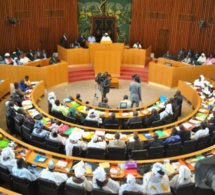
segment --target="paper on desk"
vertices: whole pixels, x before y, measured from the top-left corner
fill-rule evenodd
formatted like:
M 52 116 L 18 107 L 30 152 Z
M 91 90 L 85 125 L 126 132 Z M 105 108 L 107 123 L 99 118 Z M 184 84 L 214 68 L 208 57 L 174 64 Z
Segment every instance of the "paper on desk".
M 121 116 L 128 116 L 130 114 L 128 113 L 121 113 Z
M 108 133 L 106 135 L 105 133 L 105 138 L 108 139 L 114 139 L 114 136 L 116 135 Z
M 59 160 L 56 165 L 57 168 L 65 168 L 67 166 L 68 162 L 64 160 Z
M 193 125 L 189 123 L 184 123 L 182 124 L 186 130 L 187 129 L 188 129 L 192 127 Z
M 127 138 L 126 134 L 124 134 L 120 133 L 120 139 Z
M 197 120 L 193 119 L 190 119 L 189 122 L 195 124 L 197 126 L 199 126 L 201 122 Z

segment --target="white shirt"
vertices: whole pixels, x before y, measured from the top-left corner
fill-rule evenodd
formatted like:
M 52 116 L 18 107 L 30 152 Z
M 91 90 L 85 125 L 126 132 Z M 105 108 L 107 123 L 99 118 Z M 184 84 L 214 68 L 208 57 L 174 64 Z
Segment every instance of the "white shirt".
M 108 36 L 103 36 L 100 42 L 107 41 L 112 42 L 111 38 Z
M 55 141 L 56 141 L 64 145 L 66 144 L 66 140 L 68 140 L 66 138 L 61 136 L 61 135 L 58 134 L 57 137 L 53 137 L 51 133 L 49 135 L 49 139 Z
M 108 145 L 108 147 L 112 147 L 125 148 L 126 146 L 125 142 L 120 140 L 111 140 Z
M 70 178 L 65 182 L 76 186 L 83 187 L 86 191 L 90 192 L 91 190 L 92 192 L 93 186 L 92 182 L 88 181 L 84 176 L 84 181 L 81 183 L 75 183 L 72 178 L 71 176 Z
M 68 156 L 72 156 L 73 148 L 74 146 L 79 147 L 83 150 L 86 150 L 86 144 L 83 142 L 79 140 L 78 139 L 77 143 L 71 143 L 68 139 L 65 147 L 66 155 Z
M 183 182 L 184 183 L 179 184 L 178 177 L 180 176 L 178 174 L 176 175 L 172 178 L 170 182 L 170 186 L 175 189 L 177 189 L 179 185 L 180 185 L 191 183 L 191 179 L 189 178 Z
M 206 127 L 205 129 L 201 129 L 196 132 L 194 136 L 194 139 L 197 140 L 200 138 L 205 136 L 209 134 L 209 129 Z
M 107 147 L 107 144 L 105 140 L 97 142 L 93 142 L 92 139 L 89 143 L 88 141 L 87 148 L 97 148 L 104 149 L 104 151 Z
M 131 108 L 131 101 L 126 99 L 127 100 L 122 100 L 120 103 L 127 103 L 127 108 Z M 119 104 L 118 108 L 120 108 L 120 104 Z
M 96 41 L 96 40 L 94 36 L 89 36 L 88 38 L 88 42 L 91 43 L 97 42 Z
M 143 186 L 135 183 L 136 184 L 130 185 L 126 183 L 126 184 L 121 185 L 120 189 L 119 190 L 119 195 L 123 195 L 124 190 L 125 191 L 138 192 L 142 192 L 143 194 Z
M 9 147 L 7 147 L 3 149 L 1 154 L 0 163 L 8 168 L 11 173 L 13 167 L 16 166 L 16 162 L 17 160 L 15 158 L 15 154 L 13 150 Z M 9 158 L 6 160 L 4 160 L 4 158 Z
M 141 50 L 142 47 L 140 43 L 138 46 L 136 42 L 133 46 L 133 48 L 140 48 Z
M 18 169 L 16 165 L 15 167 L 12 168 L 12 173 L 15 177 L 16 176 L 20 178 L 24 178 L 27 179 L 31 181 L 33 181 L 37 179 L 35 175 L 31 173 L 28 169 L 24 168 Z
M 44 171 L 43 169 L 39 175 L 40 178 L 47 179 L 55 182 L 57 186 L 58 185 L 59 186 L 60 184 L 68 179 L 68 176 L 64 173 L 54 172 L 47 170 L 49 169 L 44 169 Z
M 117 194 L 119 190 L 119 188 L 120 186 L 118 182 L 113 180 L 110 178 L 108 178 L 108 180 L 107 184 L 103 187 L 102 186 L 102 190 L 109 191 L 112 193 L 116 193 Z M 96 180 L 93 176 L 93 188 L 99 189 L 101 188 L 97 185 Z

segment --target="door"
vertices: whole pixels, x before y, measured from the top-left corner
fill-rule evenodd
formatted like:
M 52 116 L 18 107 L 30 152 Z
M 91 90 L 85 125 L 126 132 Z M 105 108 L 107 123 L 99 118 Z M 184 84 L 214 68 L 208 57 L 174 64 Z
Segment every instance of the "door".
M 169 50 L 168 45 L 169 47 L 169 30 L 161 29 L 159 31 L 158 46 L 158 50 L 156 56 L 156 57 L 160 57 Z

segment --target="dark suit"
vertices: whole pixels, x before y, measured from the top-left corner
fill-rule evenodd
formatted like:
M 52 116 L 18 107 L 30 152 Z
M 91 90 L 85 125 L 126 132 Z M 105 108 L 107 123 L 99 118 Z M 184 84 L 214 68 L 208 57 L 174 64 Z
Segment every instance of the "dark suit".
M 110 85 L 110 81 L 107 77 L 102 81 L 101 86 L 101 88 L 102 98 L 106 97 L 106 94 L 109 93 Z
M 148 142 L 147 146 L 145 148 L 155 147 L 162 146 L 163 146 L 163 141 L 161 140 L 154 140 L 149 142 Z
M 215 123 L 210 123 L 208 126 L 210 134 L 214 132 L 215 130 Z
M 119 120 L 115 118 L 114 119 L 112 118 L 106 118 L 103 123 L 104 125 L 107 124 L 118 124 L 119 126 Z
M 80 45 L 81 47 L 85 48 L 86 46 L 85 41 L 86 43 L 86 38 L 84 36 L 80 35 L 77 40 L 77 41 Z
M 144 145 L 144 142 L 137 140 L 139 141 L 129 142 L 127 146 L 128 150 L 131 150 L 129 151 L 134 150 L 142 150 Z
M 65 36 L 63 36 L 65 35 L 61 36 L 59 43 L 62 47 L 67 48 L 67 40 Z
M 53 58 L 50 58 L 49 64 L 52 65 L 50 64 L 55 64 L 61 61 L 57 58 L 55 57 L 51 57 Z
M 29 52 L 28 54 L 27 52 L 27 56 L 32 62 L 34 59 L 34 53 L 33 52 Z
M 191 135 L 190 131 L 185 131 L 187 130 L 183 131 L 180 131 L 179 134 L 180 137 L 182 142 L 189 140 L 190 140 Z
M 157 121 L 160 120 L 160 115 L 158 114 L 152 114 L 152 115 L 148 117 L 143 120 L 143 125 L 144 127 L 148 127 L 151 126 L 151 125 L 153 121 Z
M 129 118 L 127 122 L 126 121 L 124 125 L 126 126 L 124 127 L 127 127 L 131 124 L 129 123 L 138 122 L 142 122 L 142 119 L 140 117 L 136 116 L 132 117 L 134 118 Z

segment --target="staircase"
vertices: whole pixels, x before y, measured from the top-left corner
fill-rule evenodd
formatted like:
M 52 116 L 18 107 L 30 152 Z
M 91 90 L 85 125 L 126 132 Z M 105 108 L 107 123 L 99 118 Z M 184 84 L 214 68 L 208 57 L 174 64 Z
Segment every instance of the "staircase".
M 78 66 L 80 67 L 74 66 L 70 66 L 68 69 L 68 81 L 69 83 L 77 81 L 88 80 L 94 80 L 95 78 L 95 76 L 93 66 Z M 148 66 L 144 67 L 126 66 L 122 66 L 121 69 L 121 76 L 117 78 L 127 80 L 132 80 L 132 75 L 137 74 L 139 75 L 143 83 L 144 82 L 148 82 Z
M 148 67 L 137 67 L 133 66 L 135 67 L 131 66 L 122 66 L 121 69 L 121 77 L 120 75 L 119 79 L 130 80 L 132 80 L 132 75 L 137 74 L 140 76 L 142 82 L 148 82 Z
M 68 69 L 68 78 L 69 76 L 68 81 L 69 83 L 77 81 L 90 80 L 96 79 L 95 78 L 95 76 L 93 66 L 82 66 L 76 67 L 78 66 L 73 67 L 75 66 L 70 66 Z

